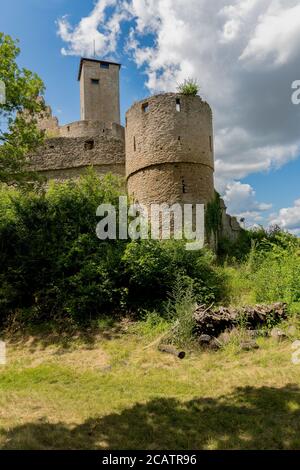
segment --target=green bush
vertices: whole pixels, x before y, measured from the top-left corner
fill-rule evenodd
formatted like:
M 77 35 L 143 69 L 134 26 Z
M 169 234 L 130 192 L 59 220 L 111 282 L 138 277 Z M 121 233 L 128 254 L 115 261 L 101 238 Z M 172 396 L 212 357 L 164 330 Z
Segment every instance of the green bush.
M 193 315 L 196 303 L 196 300 L 193 287 L 193 283 L 187 281 L 183 283 L 181 278 L 179 277 L 175 283 L 168 303 L 166 306 L 166 311 L 167 317 L 171 323 L 172 327 L 170 328 L 169 341 L 180 347 L 186 347 L 193 344 L 195 338 L 195 329 L 196 323 Z
M 300 301 L 300 246 L 298 240 L 282 235 L 277 237 L 278 244 L 264 242 L 264 249 L 259 246 L 252 249 L 248 262 L 250 271 L 249 276 L 253 284 L 253 288 L 257 302 L 264 302 L 283 301 L 289 303 Z
M 236 241 L 232 241 L 226 238 L 220 238 L 218 245 L 218 257 L 221 262 L 227 260 L 232 261 L 236 260 L 239 261 L 245 261 L 248 257 L 254 245 L 257 252 L 266 251 L 270 251 L 271 247 L 275 245 L 283 248 L 287 247 L 289 243 L 296 239 L 293 235 L 287 232 L 283 232 L 278 226 L 274 226 L 267 229 L 262 228 L 264 227 L 258 227 L 248 230 L 241 230 L 238 238 Z
M 268 303 L 280 301 L 286 302 L 290 305 L 295 302 L 299 302 L 300 298 L 300 244 L 299 239 L 288 233 L 281 232 L 277 229 L 267 233 L 266 236 L 258 238 L 256 233 L 256 239 L 252 238 L 252 246 L 248 255 L 242 262 L 240 261 L 224 267 L 229 279 L 228 283 L 230 300 L 235 303 Z
M 197 251 L 186 251 L 184 241 L 167 240 L 159 242 L 152 240 L 131 241 L 126 248 L 123 257 L 124 268 L 129 277 L 129 303 L 138 307 L 161 309 L 161 302 L 165 300 L 180 276 L 182 286 L 188 287 L 192 283 L 195 298 L 198 302 L 207 303 L 217 302 L 224 298 L 226 289 L 226 282 L 223 270 L 216 267 L 214 257 L 211 252 L 205 250 Z
M 47 191 L 38 193 L 4 189 L 0 193 L 0 321 L 4 321 L 9 315 L 19 311 L 24 312 L 25 317 L 43 321 L 67 317 L 79 322 L 118 312 L 126 311 L 141 312 L 148 308 L 163 311 L 164 305 L 179 275 L 187 283 L 192 282 L 196 299 L 202 302 L 220 301 L 225 290 L 225 279 L 221 270 L 215 266 L 215 260 L 211 253 L 205 251 L 195 252 L 186 251 L 184 241 L 156 241 L 98 240 L 95 231 L 97 222 L 96 209 L 100 203 L 118 204 L 118 198 L 122 193 L 122 181 L 110 175 L 100 181 L 92 171 L 77 181 L 51 184 Z
M 2 313 L 7 314 L 17 309 L 31 307 L 34 315 L 41 319 L 48 319 L 57 315 L 68 314 L 81 319 L 101 312 L 118 304 L 121 292 L 116 284 L 119 261 L 125 246 L 124 242 L 111 242 L 98 240 L 95 231 L 97 221 L 95 216 L 98 205 L 104 202 L 116 203 L 120 192 L 120 183 L 116 178 L 109 176 L 103 179 L 101 185 L 94 174 L 91 173 L 78 181 L 61 184 L 53 183 L 47 192 L 39 194 L 33 193 L 12 193 L 9 204 L 1 205 L 0 228 L 1 263 L 0 268 L 0 304 Z M 10 216 L 6 219 L 3 212 L 7 212 Z

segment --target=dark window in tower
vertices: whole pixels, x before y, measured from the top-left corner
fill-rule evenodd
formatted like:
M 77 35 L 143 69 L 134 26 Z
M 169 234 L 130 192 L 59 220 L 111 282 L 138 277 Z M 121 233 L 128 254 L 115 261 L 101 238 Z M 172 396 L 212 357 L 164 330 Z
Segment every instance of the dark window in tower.
M 94 147 L 94 140 L 88 140 L 90 141 L 85 141 L 84 145 L 84 149 L 87 150 L 92 150 Z
M 147 113 L 149 110 L 149 106 L 148 102 L 142 104 L 142 109 L 144 113 Z
M 181 111 L 181 105 L 180 100 L 178 97 L 176 100 L 176 111 L 179 112 Z
M 212 144 L 212 136 L 209 136 L 209 141 L 210 151 L 212 152 L 213 151 Z
M 100 68 L 105 69 L 109 69 L 109 63 L 101 62 L 100 64 Z
M 182 181 L 182 193 L 185 194 L 186 192 L 186 187 L 185 182 L 183 177 L 181 181 Z
M 91 79 L 91 83 L 95 85 L 98 85 L 99 83 L 99 79 Z
M 134 151 L 136 151 L 136 140 L 135 135 L 133 139 Z

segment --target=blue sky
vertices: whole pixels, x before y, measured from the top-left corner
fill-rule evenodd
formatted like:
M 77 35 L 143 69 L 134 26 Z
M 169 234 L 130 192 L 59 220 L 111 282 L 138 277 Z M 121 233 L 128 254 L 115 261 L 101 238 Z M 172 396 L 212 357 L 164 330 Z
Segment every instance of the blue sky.
M 80 110 L 79 103 L 79 86 L 77 80 L 79 61 L 79 57 L 73 56 L 63 56 L 60 51 L 64 44 L 57 34 L 57 19 L 69 12 L 71 20 L 75 22 L 92 10 L 94 1 L 90 0 L 52 0 L 48 2 L 41 0 L 12 0 L 8 2 L 1 1 L 0 30 L 20 40 L 21 54 L 19 58 L 19 64 L 36 72 L 40 75 L 46 86 L 46 99 L 53 109 L 53 113 L 57 115 L 62 124 L 79 119 Z M 129 61 L 125 54 L 118 58 L 122 60 L 121 83 L 121 93 L 122 119 L 124 119 L 125 112 L 134 100 L 142 99 L 148 93 L 144 85 L 144 77 L 139 73 L 133 61 Z M 127 26 L 123 31 L 126 35 Z
M 121 81 L 121 109 L 123 122 L 126 109 L 135 101 L 158 91 L 174 91 L 178 82 L 189 76 L 197 78 L 201 86 L 201 95 L 211 103 L 214 114 L 216 161 L 216 185 L 223 195 L 230 210 L 240 216 L 246 216 L 248 223 L 276 223 L 300 233 L 300 190 L 299 186 L 300 164 L 300 140 L 299 129 L 300 107 L 291 103 L 291 83 L 300 78 L 299 66 L 300 54 L 300 13 L 299 2 L 295 0 L 214 0 L 158 0 L 154 1 L 138 0 L 52 0 L 48 2 L 41 0 L 0 0 L 0 30 L 20 40 L 21 53 L 19 64 L 36 71 L 46 84 L 46 99 L 62 124 L 79 119 L 79 90 L 77 75 L 80 55 L 91 55 L 95 38 L 98 57 L 113 59 L 122 62 Z

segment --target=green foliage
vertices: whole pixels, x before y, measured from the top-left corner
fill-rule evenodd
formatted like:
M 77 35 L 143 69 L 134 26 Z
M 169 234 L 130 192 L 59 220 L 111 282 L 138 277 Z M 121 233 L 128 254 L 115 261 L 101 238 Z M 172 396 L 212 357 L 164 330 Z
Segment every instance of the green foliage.
M 158 241 L 98 240 L 95 231 L 97 222 L 96 209 L 102 203 L 110 203 L 118 207 L 118 198 L 122 193 L 122 181 L 115 177 L 108 175 L 100 181 L 91 170 L 87 175 L 78 180 L 58 184 L 53 182 L 46 192 L 23 192 L 5 187 L 0 192 L 0 308 L 3 321 L 9 315 L 22 310 L 26 315 L 39 321 L 64 317 L 83 321 L 122 311 L 143 312 L 147 309 L 156 309 L 161 312 L 178 276 L 192 284 L 196 298 L 204 302 L 218 301 L 222 296 L 225 287 L 225 279 L 220 269 L 215 266 L 215 260 L 211 253 L 205 251 L 195 252 L 186 251 L 184 241 Z
M 195 96 L 198 94 L 200 87 L 198 83 L 195 79 L 189 78 L 187 79 L 185 79 L 184 82 L 179 84 L 177 88 L 178 93 L 185 95 L 188 95 Z
M 291 234 L 287 232 L 283 232 L 278 226 L 274 226 L 267 229 L 262 228 L 264 227 L 257 227 L 250 230 L 241 230 L 241 231 L 237 240 L 233 242 L 226 238 L 220 238 L 218 245 L 218 256 L 220 261 L 228 260 L 233 262 L 234 260 L 241 261 L 246 260 L 250 253 L 253 246 L 255 246 L 258 251 L 269 251 L 271 246 L 276 245 L 285 248 L 291 240 L 295 240 L 295 237 Z
M 253 246 L 248 261 L 249 276 L 253 284 L 253 288 L 257 302 L 263 302 L 284 301 L 288 303 L 297 302 L 300 300 L 300 249 L 299 240 L 295 239 L 291 239 L 283 234 L 278 234 L 277 239 L 278 243 L 264 241 L 262 246 Z
M 216 235 L 219 234 L 221 228 L 222 218 L 222 212 L 220 202 L 220 198 L 221 200 L 219 193 L 215 192 L 215 195 L 214 200 L 208 203 L 206 208 L 205 217 L 205 226 L 208 237 L 212 234 Z
M 131 329 L 136 333 L 142 336 L 150 339 L 155 338 L 159 335 L 159 336 L 163 335 L 169 331 L 170 327 L 170 322 L 165 318 L 159 312 L 155 311 L 145 311 L 140 320 L 140 321 L 134 323 L 134 325 Z
M 284 301 L 293 304 L 300 301 L 300 247 L 298 238 L 278 230 L 245 232 L 239 246 L 240 258 L 227 257 L 222 266 L 209 250 L 186 251 L 184 241 L 126 240 L 99 240 L 95 233 L 97 221 L 96 210 L 99 204 L 108 202 L 118 207 L 118 199 L 122 192 L 123 181 L 110 175 L 100 179 L 91 171 L 79 180 L 57 184 L 52 182 L 46 192 L 24 192 L 4 185 L 0 191 L 0 309 L 2 322 L 12 315 L 20 314 L 25 322 L 32 320 L 40 322 L 61 319 L 77 322 L 89 321 L 115 314 L 132 312 L 141 318 L 145 318 L 145 312 L 154 311 L 153 318 L 146 321 L 145 327 L 149 328 L 154 316 L 161 316 L 167 320 L 177 324 L 176 342 L 187 341 L 191 331 L 191 309 L 194 302 L 206 304 L 216 303 L 251 304 L 258 302 Z
M 194 335 L 195 322 L 193 315 L 196 303 L 196 299 L 193 287 L 193 283 L 191 281 L 187 283 L 186 279 L 184 283 L 180 276 L 176 281 L 166 310 L 167 312 L 167 316 L 172 322 L 172 326 L 170 336 L 171 341 L 180 347 L 186 347 L 192 344 L 195 338 Z
M 31 151 L 35 150 L 43 141 L 43 133 L 37 129 L 34 115 L 43 110 L 44 106 L 42 101 L 36 99 L 44 92 L 44 85 L 40 78 L 34 73 L 26 69 L 20 69 L 17 63 L 17 58 L 20 52 L 16 42 L 10 36 L 0 33 L 0 79 L 4 82 L 6 89 L 6 103 L 0 106 L 0 119 L 7 122 L 7 128 L 0 130 L 0 169 L 0 181 L 8 184 L 23 183 L 38 177 L 26 168 L 26 156 Z M 26 113 L 22 112 L 26 109 Z
M 129 300 L 132 305 L 148 308 L 152 307 L 161 309 L 161 304 L 172 290 L 178 278 L 181 277 L 181 282 L 188 286 L 192 283 L 193 291 L 197 301 L 205 303 L 219 301 L 225 293 L 225 278 L 222 271 L 216 267 L 214 257 L 211 252 L 203 250 L 199 251 L 187 251 L 185 248 L 185 241 L 180 241 L 170 240 L 158 242 L 154 240 L 142 240 L 140 241 L 132 241 L 127 246 L 123 258 L 124 268 L 129 275 Z
M 300 301 L 300 244 L 299 239 L 288 233 L 282 232 L 273 229 L 270 231 L 264 232 L 266 236 L 262 237 L 262 231 L 254 233 L 252 240 L 252 246 L 249 253 L 245 259 L 234 267 L 225 267 L 229 279 L 230 291 L 230 298 L 236 303 L 267 303 L 283 301 L 289 304 Z
M 18 192 L 11 195 L 9 208 L 5 205 L 1 207 L 0 242 L 1 249 L 0 268 L 0 299 L 1 311 L 7 314 L 21 308 L 31 308 L 33 316 L 42 320 L 61 315 L 69 315 L 75 318 L 84 319 L 117 305 L 123 291 L 116 285 L 119 275 L 119 264 L 125 244 L 120 242 L 97 240 L 95 229 L 97 221 L 95 216 L 98 205 L 109 200 L 116 205 L 120 187 L 115 178 L 109 176 L 103 179 L 101 185 L 95 174 L 90 174 L 76 182 L 67 182 L 63 184 L 52 184 L 48 192 L 39 194 Z M 3 215 L 6 211 L 11 215 L 7 220 Z

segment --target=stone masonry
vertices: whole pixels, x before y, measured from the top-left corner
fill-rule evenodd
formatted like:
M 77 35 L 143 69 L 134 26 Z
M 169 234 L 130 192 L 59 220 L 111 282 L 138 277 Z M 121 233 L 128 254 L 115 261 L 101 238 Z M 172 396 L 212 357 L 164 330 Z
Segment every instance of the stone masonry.
M 84 169 L 92 166 L 99 175 L 112 173 L 126 178 L 128 195 L 136 201 L 145 205 L 166 203 L 170 205 L 175 203 L 202 204 L 206 205 L 214 199 L 214 147 L 212 113 L 210 106 L 198 96 L 191 96 L 173 93 L 158 94 L 133 104 L 126 114 L 125 132 L 120 123 L 119 90 L 119 64 L 91 59 L 81 59 L 79 72 L 81 107 L 81 120 L 60 127 L 57 118 L 53 117 L 50 107 L 40 116 L 38 126 L 45 131 L 46 139 L 44 145 L 34 154 L 30 156 L 30 167 L 50 179 L 61 180 L 78 177 Z M 236 219 L 227 214 L 224 202 L 221 199 L 222 223 L 222 235 L 236 241 L 241 229 Z
M 139 203 L 146 204 L 167 202 L 171 204 L 176 202 L 183 203 L 206 203 L 212 200 L 214 196 L 214 186 L 213 175 L 214 169 L 212 115 L 209 105 L 198 96 L 189 96 L 170 93 L 155 96 L 134 104 L 126 114 L 126 174 L 128 191 Z
M 103 175 L 107 173 L 113 173 L 123 177 L 125 174 L 125 151 L 124 128 L 120 125 L 116 123 L 111 123 L 111 128 L 105 127 L 104 122 L 94 121 L 79 121 L 63 126 L 54 126 L 55 120 L 51 114 L 51 110 L 48 106 L 47 111 L 48 115 L 43 114 L 38 124 L 40 128 L 46 132 L 46 137 L 45 144 L 34 154 L 30 155 L 30 163 L 32 168 L 49 179 L 64 180 L 70 178 L 78 177 L 85 169 L 92 166 L 99 175 Z M 48 122 L 52 125 L 47 126 Z
M 93 59 L 89 59 L 81 58 L 78 79 L 80 82 L 81 120 L 92 120 L 105 122 L 108 127 L 113 122 L 120 124 L 120 110 L 119 87 L 119 76 L 120 64 L 106 61 L 101 61 Z

